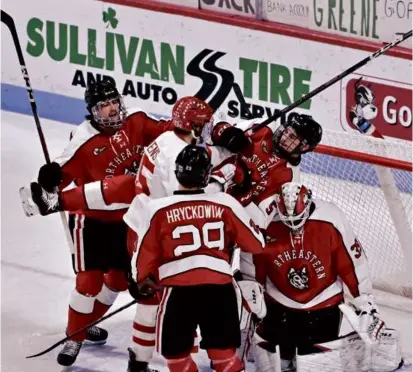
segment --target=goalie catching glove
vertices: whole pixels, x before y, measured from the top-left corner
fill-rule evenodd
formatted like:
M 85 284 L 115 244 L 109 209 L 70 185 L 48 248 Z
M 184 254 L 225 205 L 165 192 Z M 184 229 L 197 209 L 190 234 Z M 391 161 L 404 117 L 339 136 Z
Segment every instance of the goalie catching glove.
M 385 324 L 379 317 L 379 313 L 371 295 L 362 295 L 349 302 L 338 306 L 346 317 L 353 328 L 364 342 L 368 344 L 374 344 L 381 340 L 382 333 L 385 329 Z

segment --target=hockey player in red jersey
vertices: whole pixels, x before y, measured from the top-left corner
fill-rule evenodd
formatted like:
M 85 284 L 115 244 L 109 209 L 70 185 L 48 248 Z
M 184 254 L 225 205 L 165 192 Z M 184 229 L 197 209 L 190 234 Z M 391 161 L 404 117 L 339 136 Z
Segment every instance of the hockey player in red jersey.
M 254 183 L 253 187 L 244 187 L 234 184 L 227 187 L 229 193 L 238 199 L 246 207 L 248 212 L 253 218 L 255 223 L 263 229 L 267 227 L 276 214 L 275 197 L 283 183 L 299 179 L 299 166 L 301 159 L 301 155 L 314 150 L 321 140 L 322 136 L 322 128 L 311 116 L 295 113 L 291 113 L 286 121 L 273 130 L 272 126 L 264 127 L 252 135 L 250 129 L 254 128 L 254 121 L 244 124 L 234 126 L 227 123 L 220 123 L 215 126 L 211 136 L 214 144 L 222 146 L 241 155 L 249 163 L 255 163 L 250 168 L 263 173 L 258 182 Z
M 134 252 L 132 262 L 133 275 L 139 285 L 149 278 L 164 288 L 160 305 L 156 318 L 156 340 L 158 351 L 166 358 L 170 372 L 194 372 L 198 370 L 190 355 L 194 336 L 198 325 L 202 336 L 201 347 L 206 350 L 217 372 L 235 372 L 244 370 L 243 364 L 234 353 L 240 342 L 239 313 L 236 291 L 232 282 L 232 271 L 230 263 L 230 252 L 235 244 L 251 253 L 263 253 L 264 239 L 259 230 L 239 203 L 229 195 L 221 192 L 209 195 L 202 190 L 207 186 L 212 162 L 205 148 L 188 144 L 178 155 L 176 159 L 175 174 L 178 182 L 177 187 L 172 196 L 150 200 L 144 192 L 136 197 L 124 218 L 126 222 L 138 235 L 138 241 L 130 241 Z
M 267 252 L 259 256 L 242 255 L 240 268 L 243 276 L 255 279 L 265 287 L 267 314 L 257 330 L 257 344 L 255 356 L 258 371 L 273 371 L 270 367 L 275 361 L 275 346 L 279 344 L 282 368 L 286 371 L 293 370 L 293 362 L 296 348 L 307 351 L 315 344 L 337 339 L 342 317 L 339 306 L 344 300 L 344 286 L 354 298 L 351 302 L 360 321 L 360 331 L 373 341 L 378 340 L 385 324 L 378 318 L 378 312 L 371 295 L 372 288 L 366 256 L 345 215 L 335 204 L 312 198 L 311 191 L 301 184 L 293 182 L 283 184 L 276 201 L 279 215 L 279 220 L 272 223 L 267 230 Z
M 288 181 L 293 173 L 287 162 L 277 156 L 279 152 L 273 153 L 273 138 L 275 139 L 274 149 L 286 149 L 285 155 L 292 157 L 295 164 L 301 153 L 312 150 L 321 138 L 321 127 L 310 117 L 303 115 L 296 115 L 273 135 L 271 129 L 266 129 L 250 138 L 245 136 L 243 131 L 224 123 L 218 126 L 216 132 L 223 134 L 222 138 L 217 134 L 213 134 L 213 139 L 224 147 L 210 147 L 211 156 L 214 165 L 244 147 L 245 155 L 241 154 L 242 158 L 241 163 L 254 163 L 248 170 L 246 164 L 241 170 L 241 181 L 235 185 L 231 176 L 219 177 L 221 170 L 214 176 L 214 181 L 222 182 L 220 187 L 216 182 L 210 184 L 207 189 L 221 190 L 222 185 L 225 189 L 231 183 L 231 190 L 244 205 L 248 204 L 248 212 L 259 209 L 251 202 L 252 184 L 249 180 L 250 172 L 254 174 L 255 199 L 262 193 L 266 201 L 259 207 L 264 208 L 252 217 L 265 221 L 259 226 L 265 228 L 275 212 L 271 198 L 276 192 L 276 187 L 281 180 Z M 65 192 L 57 204 L 66 208 L 70 204 L 76 208 L 102 208 L 103 201 L 130 202 L 136 192 L 143 192 L 154 198 L 169 196 L 178 185 L 173 173 L 175 157 L 184 146 L 200 137 L 203 128 L 210 120 L 212 112 L 205 103 L 192 97 L 183 97 L 174 107 L 172 120 L 176 128 L 173 132 L 164 133 L 146 149 L 136 181 L 137 189 L 133 179 L 124 176 L 114 178 Z M 130 361 L 130 370 L 132 370 L 135 361 L 150 361 L 155 343 L 155 318 L 158 304 L 154 303 L 138 304 L 134 326 L 133 346 Z M 271 176 L 269 184 L 273 190 L 269 195 L 263 193 L 265 183 L 261 182 L 266 176 L 260 176 L 260 162 L 261 155 L 270 164 Z M 43 203 L 42 192 L 38 189 L 33 198 Z M 227 164 L 233 168 L 233 175 L 240 170 L 239 162 L 235 159 L 237 165 Z M 40 209 L 47 213 L 51 211 L 44 203 Z M 140 308 L 146 306 L 146 311 Z M 119 187 L 112 187 L 119 183 Z M 238 148 L 234 147 L 236 142 Z M 264 163 L 264 174 L 266 168 Z
M 292 113 L 286 123 L 280 125 L 274 133 L 270 128 L 264 128 L 250 137 L 242 130 L 251 127 L 250 123 L 243 124 L 239 127 L 223 122 L 216 125 L 212 133 L 212 141 L 216 146 L 209 147 L 215 165 L 225 158 L 228 165 L 225 169 L 227 177 L 220 177 L 219 170 L 214 177 L 214 181 L 221 184 L 221 189 L 227 191 L 235 197 L 246 207 L 253 201 L 247 211 L 253 215 L 255 222 L 263 228 L 269 224 L 276 212 L 274 196 L 279 190 L 282 183 L 298 179 L 299 175 L 298 168 L 302 154 L 313 150 L 320 141 L 322 134 L 321 126 L 310 116 Z M 56 202 L 50 208 L 45 204 L 40 206 L 40 213 L 48 214 L 58 209 L 69 211 L 112 208 L 113 204 L 122 203 L 129 204 L 136 194 L 135 181 L 128 176 L 119 176 L 84 185 L 61 193 L 59 198 L 54 198 Z M 186 124 L 176 121 L 177 125 L 182 126 L 173 133 L 167 134 L 168 140 L 161 141 L 164 152 L 172 160 L 184 145 L 195 140 L 188 120 Z M 177 117 L 182 116 L 181 111 L 185 111 L 191 101 L 191 97 L 185 97 L 176 104 L 173 112 Z M 154 167 L 150 164 L 150 154 L 157 153 L 159 145 L 154 142 L 153 147 L 155 152 L 148 150 L 144 164 L 145 169 Z M 152 195 L 166 196 L 165 191 L 161 183 L 153 182 L 154 189 Z M 38 196 L 37 201 L 42 193 L 41 189 L 34 185 L 34 193 Z M 162 169 L 173 169 L 170 164 L 168 168 L 163 160 Z M 145 192 L 149 192 L 148 186 L 144 186 Z M 238 156 L 230 156 L 238 152 Z
M 62 189 L 73 182 L 78 186 L 97 180 L 112 178 L 119 175 L 136 173 L 143 153 L 143 148 L 148 145 L 163 132 L 172 129 L 172 122 L 155 120 L 142 111 L 128 114 L 114 83 L 103 81 L 86 87 L 85 100 L 89 114 L 86 119 L 74 132 L 68 145 L 63 152 L 53 163 L 42 166 L 39 172 L 38 184 L 49 193 L 58 188 Z M 126 238 L 127 228 L 122 219 L 128 205 L 120 205 L 108 210 L 80 210 L 69 216 L 69 226 L 73 239 L 75 250 L 72 255 L 76 279 L 76 287 L 71 294 L 66 333 L 71 334 L 103 316 L 115 300 L 119 292 L 127 289 L 127 273 L 130 269 L 130 260 L 127 250 Z M 59 364 L 67 366 L 73 364 L 85 339 L 105 343 L 108 333 L 100 328 L 94 327 L 87 331 L 79 333 L 66 343 L 57 358 Z M 53 203 L 53 197 L 49 200 L 48 209 Z

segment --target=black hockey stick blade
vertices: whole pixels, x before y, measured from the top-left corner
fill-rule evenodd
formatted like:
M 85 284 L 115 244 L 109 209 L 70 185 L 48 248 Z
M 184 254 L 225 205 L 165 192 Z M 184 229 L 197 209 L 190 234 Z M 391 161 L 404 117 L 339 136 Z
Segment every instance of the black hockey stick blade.
M 300 105 L 313 97 L 331 86 L 353 72 L 366 65 L 372 60 L 380 56 L 390 49 L 404 41 L 412 36 L 412 29 L 410 31 L 402 35 L 402 36 L 387 44 L 375 52 L 354 65 L 320 86 L 315 89 L 299 99 L 295 102 L 281 110 L 272 116 L 268 118 L 253 128 L 252 129 L 253 133 L 281 117 L 281 116 L 294 109 Z
M 28 356 L 26 356 L 26 359 L 34 358 L 45 354 L 54 349 L 68 340 L 79 333 L 89 328 L 98 324 L 107 319 L 120 312 L 133 305 L 138 301 L 134 300 L 130 302 L 110 313 L 106 315 L 94 322 L 82 328 L 70 335 L 62 339 L 54 344 L 48 348 L 36 354 Z

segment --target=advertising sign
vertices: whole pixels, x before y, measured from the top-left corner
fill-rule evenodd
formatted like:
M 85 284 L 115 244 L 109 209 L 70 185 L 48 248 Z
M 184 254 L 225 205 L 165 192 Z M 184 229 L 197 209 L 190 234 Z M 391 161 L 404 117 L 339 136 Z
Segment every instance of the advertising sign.
M 128 107 L 140 107 L 152 114 L 170 117 L 173 104 L 181 97 L 195 94 L 219 108 L 219 112 L 229 120 L 248 119 L 248 114 L 242 109 L 231 88 L 234 81 L 239 84 L 254 115 L 266 117 L 287 106 L 367 56 L 368 52 L 308 40 L 296 38 L 192 18 L 118 5 L 89 2 L 87 12 L 83 0 L 73 0 L 70 4 L 61 2 L 58 12 L 50 7 L 47 0 L 39 0 L 35 6 L 22 6 L 23 0 L 4 3 L 5 11 L 14 16 L 34 90 L 47 93 L 44 102 L 50 110 L 58 110 L 61 115 L 73 115 L 73 99 L 78 100 L 81 107 L 86 85 L 92 81 L 103 79 L 114 79 Z M 357 72 L 383 84 L 395 85 L 387 81 L 399 82 L 384 101 L 389 109 L 383 115 L 383 120 L 389 120 L 387 135 L 400 137 L 398 125 L 390 122 L 396 120 L 405 129 L 411 130 L 406 106 L 412 108 L 396 89 L 404 89 L 411 93 L 411 60 L 383 55 Z M 343 123 L 342 112 L 349 109 L 343 103 L 341 87 L 338 83 L 304 103 L 296 111 L 313 115 L 326 128 L 338 130 L 351 130 L 350 126 Z M 14 87 L 25 87 L 16 58 L 3 59 L 1 83 L 12 91 Z M 4 33 L 2 37 L 2 54 L 14 48 L 10 35 Z M 17 98 L 13 94 L 3 95 L 2 100 L 12 107 Z M 380 87 L 375 87 L 375 94 L 381 99 Z M 84 113 L 79 111 L 80 122 Z

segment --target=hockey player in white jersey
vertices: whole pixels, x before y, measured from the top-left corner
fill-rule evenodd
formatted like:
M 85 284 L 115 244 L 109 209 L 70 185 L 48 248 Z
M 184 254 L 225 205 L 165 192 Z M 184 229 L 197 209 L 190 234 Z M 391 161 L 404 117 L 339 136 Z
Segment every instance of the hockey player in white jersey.
M 245 279 L 249 277 L 261 283 L 265 290 L 267 314 L 262 323 L 258 326 L 255 341 L 255 360 L 258 372 L 295 371 L 295 354 L 298 347 L 298 362 L 303 368 L 296 371 L 311 371 L 328 364 L 329 355 L 322 353 L 323 349 L 334 349 L 334 344 L 328 343 L 338 339 L 343 312 L 362 341 L 368 344 L 378 344 L 386 328 L 384 322 L 380 319 L 379 312 L 372 295 L 372 283 L 369 276 L 368 262 L 362 247 L 344 214 L 335 204 L 312 198 L 311 191 L 301 184 L 290 182 L 283 185 L 276 202 L 280 221 L 274 221 L 267 230 L 267 249 L 265 254 L 253 258 L 247 255 L 241 256 L 241 271 Z M 390 344 L 385 345 L 387 357 L 364 362 L 364 368 L 369 367 L 368 363 L 381 364 L 382 371 L 389 371 L 398 367 L 402 357 L 398 351 L 397 338 L 392 336 Z M 345 287 L 353 298 L 344 305 L 344 291 Z M 348 355 L 348 366 L 351 361 L 351 355 Z M 342 370 L 338 364 L 336 371 Z M 307 369 L 310 364 L 314 369 Z M 387 330 L 393 334 L 394 330 Z

